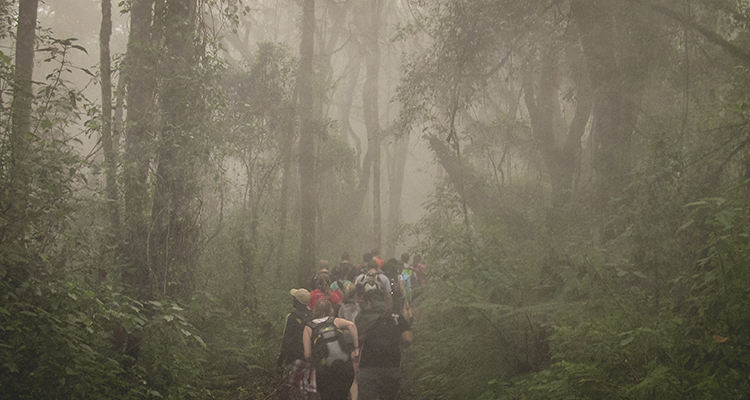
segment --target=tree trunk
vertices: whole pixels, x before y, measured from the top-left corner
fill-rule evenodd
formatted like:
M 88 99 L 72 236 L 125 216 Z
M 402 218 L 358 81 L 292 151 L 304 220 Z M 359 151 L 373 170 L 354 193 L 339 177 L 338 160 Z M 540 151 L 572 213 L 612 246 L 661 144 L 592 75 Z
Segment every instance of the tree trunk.
M 113 150 L 114 154 L 119 155 L 119 144 L 121 135 L 124 134 L 123 123 L 125 92 L 125 80 L 122 73 L 120 75 L 118 81 L 116 92 L 116 98 L 114 112 L 114 118 L 112 124 L 113 129 L 112 134 Z
M 151 158 L 151 111 L 153 107 L 155 82 L 151 33 L 153 0 L 134 0 L 131 6 L 130 32 L 123 72 L 127 89 L 127 108 L 123 173 L 125 209 L 124 216 L 125 245 L 126 249 L 124 256 L 127 260 L 122 271 L 122 279 L 125 284 L 136 289 L 140 299 L 148 296 L 149 280 L 149 269 L 147 257 L 148 250 L 147 239 L 149 230 L 146 219 L 146 211 L 149 200 L 148 187 L 148 175 Z
M 26 211 L 31 181 L 27 159 L 30 149 L 31 120 L 33 96 L 32 81 L 37 18 L 38 0 L 21 0 L 19 4 L 19 13 L 16 40 L 16 49 L 15 72 L 13 87 L 13 98 L 11 106 L 12 118 L 12 128 L 10 138 L 11 153 L 10 178 L 10 204 L 6 215 L 7 231 L 6 236 L 2 239 L 11 241 L 23 239 L 26 222 Z
M 332 2 L 325 5 L 325 14 L 324 18 L 329 18 L 328 22 L 317 26 L 331 27 L 328 29 L 318 28 L 319 53 L 316 59 L 316 63 L 318 74 L 317 79 L 319 86 L 323 91 L 327 91 L 334 87 L 334 68 L 332 62 L 333 55 L 338 51 L 341 39 L 346 40 L 347 28 L 347 18 L 348 12 L 352 5 L 348 2 Z M 330 105 L 329 99 L 324 96 L 318 96 L 321 101 L 316 101 L 316 115 L 327 119 Z M 329 31 L 330 35 L 326 35 Z
M 241 310 L 246 310 L 252 313 L 256 310 L 257 301 L 256 286 L 254 285 L 257 254 L 258 238 L 258 224 L 259 216 L 258 209 L 253 198 L 253 192 L 247 193 L 243 214 L 249 221 L 249 233 L 242 229 L 239 232 L 238 252 L 240 257 L 240 262 L 242 281 L 242 290 L 240 302 Z M 248 175 L 248 180 L 252 179 Z M 248 205 L 248 202 L 253 203 Z
M 543 50 L 538 84 L 533 81 L 531 73 L 526 74 L 523 81 L 524 93 L 524 100 L 529 111 L 533 135 L 539 146 L 550 181 L 552 188 L 552 205 L 558 208 L 563 207 L 569 203 L 573 190 L 574 179 L 579 158 L 580 141 L 591 113 L 592 104 L 588 82 L 584 79 L 577 79 L 576 104 L 576 109 L 574 117 L 568 129 L 557 123 L 556 115 L 560 114 L 557 59 L 560 55 L 552 48 Z M 563 140 L 558 144 L 557 136 L 562 136 Z M 577 72 L 573 75 L 582 75 Z
M 351 139 L 354 144 L 355 154 L 355 159 L 357 163 L 357 168 L 361 170 L 360 161 L 362 150 L 361 140 L 352 127 L 350 117 L 354 99 L 354 95 L 359 79 L 362 59 L 361 50 L 354 48 L 354 45 L 349 45 L 350 51 L 347 52 L 354 55 L 350 59 L 348 83 L 346 85 L 344 101 L 339 110 L 339 120 L 342 137 L 346 140 Z
M 281 162 L 282 174 L 282 178 L 280 194 L 280 203 L 278 240 L 276 278 L 280 278 L 282 269 L 286 266 L 286 231 L 288 216 L 288 209 L 292 169 L 292 156 L 294 145 L 294 127 L 290 126 L 284 128 L 282 135 L 281 148 L 280 148 L 282 160 Z
M 396 257 L 396 249 L 398 229 L 401 219 L 401 205 L 402 193 L 405 169 L 409 146 L 409 135 L 404 135 L 393 144 L 394 149 L 393 156 L 388 158 L 389 183 L 388 235 L 384 254 Z
M 300 285 L 304 285 L 315 267 L 316 233 L 315 155 L 315 129 L 313 95 L 313 57 L 314 53 L 315 5 L 315 0 L 304 0 L 302 22 L 302 38 L 300 46 L 300 64 L 298 76 L 300 124 L 300 155 L 299 160 L 300 194 L 301 238 L 300 246 L 298 280 Z
M 649 18 L 629 8 L 618 12 L 616 2 L 602 4 L 588 0 L 574 2 L 572 15 L 581 33 L 581 42 L 588 65 L 592 91 L 595 95 L 593 108 L 594 124 L 591 131 L 594 141 L 594 175 L 597 200 L 604 211 L 601 217 L 599 237 L 604 241 L 611 239 L 617 233 L 605 222 L 609 220 L 608 215 L 614 211 L 609 204 L 625 186 L 627 175 L 632 167 L 632 137 L 636 124 L 648 74 L 653 58 L 653 51 L 648 43 L 657 36 L 654 25 Z M 627 34 L 617 35 L 618 30 Z M 618 15 L 617 20 L 613 19 L 612 15 Z
M 380 249 L 382 242 L 381 206 L 380 195 L 380 181 L 381 137 L 379 122 L 379 96 L 378 79 L 380 63 L 379 34 L 380 17 L 382 10 L 382 0 L 372 0 L 370 9 L 369 30 L 365 38 L 366 56 L 366 78 L 363 89 L 363 107 L 364 119 L 368 140 L 368 155 L 371 155 L 373 187 L 373 248 Z
M 117 155 L 114 148 L 112 130 L 112 88 L 110 58 L 110 40 L 112 28 L 111 11 L 111 0 L 102 0 L 102 19 L 100 33 L 100 59 L 101 81 L 102 113 L 102 123 L 101 138 L 105 161 L 107 209 L 110 221 L 110 235 L 114 242 L 120 244 L 120 218 L 118 206 L 117 171 Z
M 196 180 L 196 161 L 192 150 L 194 146 L 192 138 L 198 122 L 196 114 L 201 96 L 193 74 L 194 56 L 194 26 L 191 16 L 196 6 L 194 0 L 169 0 L 164 16 L 164 37 L 165 57 L 163 82 L 160 86 L 160 105 L 162 124 L 156 158 L 157 164 L 152 215 L 153 231 L 150 244 L 152 260 L 151 264 L 157 290 L 163 297 L 188 299 L 193 287 L 193 274 L 198 255 L 197 246 L 199 233 L 195 219 L 194 200 L 198 195 Z

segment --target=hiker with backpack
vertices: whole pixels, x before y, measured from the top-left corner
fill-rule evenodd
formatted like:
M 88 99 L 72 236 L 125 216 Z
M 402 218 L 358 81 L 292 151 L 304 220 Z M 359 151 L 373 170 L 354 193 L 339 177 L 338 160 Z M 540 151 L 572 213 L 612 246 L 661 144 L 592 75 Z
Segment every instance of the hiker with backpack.
M 356 318 L 356 326 L 360 336 L 361 352 L 359 361 L 357 378 L 358 382 L 358 400 L 374 400 L 378 397 L 382 400 L 393 400 L 397 398 L 400 387 L 400 365 L 402 348 L 407 346 L 414 340 L 409 323 L 403 316 L 393 312 L 386 302 L 384 292 L 377 290 L 370 290 L 365 293 L 364 298 L 365 307 Z
M 343 289 L 346 284 L 351 283 L 356 278 L 357 274 L 356 269 L 350 261 L 350 257 L 348 252 L 343 252 L 341 256 L 342 261 L 331 270 L 330 276 L 332 280 L 331 287 L 332 290 L 337 291 L 343 295 Z
M 338 317 L 354 322 L 356 317 L 362 308 L 362 300 L 365 293 L 365 289 L 363 284 L 355 285 L 351 283 L 344 287 L 344 300 L 338 312 Z M 355 367 L 355 377 L 350 390 L 350 400 L 357 400 L 358 387 L 356 378 L 357 372 L 356 366 L 358 363 L 358 358 L 354 357 L 353 360 Z
M 318 278 L 324 275 L 330 277 L 331 273 L 328 268 L 329 264 L 328 260 L 321 259 L 318 263 L 318 270 L 313 277 L 312 276 L 310 280 L 307 289 L 311 292 L 317 289 L 317 284 Z
M 385 295 L 386 300 L 389 305 L 389 307 L 392 306 L 391 283 L 389 279 L 380 269 L 376 261 L 372 260 L 368 263 L 364 272 L 355 279 L 355 284 L 363 284 L 366 292 L 372 289 L 376 289 L 382 291 Z
M 340 292 L 331 290 L 330 283 L 330 279 L 328 274 L 320 274 L 317 279 L 316 284 L 316 289 L 311 292 L 311 297 L 308 306 L 314 313 L 318 302 L 322 300 L 329 300 L 337 310 L 343 299 Z
M 380 250 L 376 248 L 371 251 L 372 259 L 376 261 L 378 265 L 378 268 L 382 268 L 385 263 L 385 261 L 379 258 L 380 252 L 378 251 Z
M 401 264 L 394 258 L 390 258 L 382 268 L 382 272 L 389 280 L 390 284 L 388 288 L 387 288 L 392 298 L 394 312 L 399 313 L 407 306 L 407 300 L 405 287 L 403 277 L 401 273 Z
M 349 255 L 346 251 L 342 255 L 342 262 L 338 265 L 344 275 L 345 279 L 353 283 L 356 278 L 360 272 L 357 267 L 352 264 L 350 260 Z M 346 259 L 343 257 L 346 256 Z
M 412 300 L 412 281 L 417 278 L 413 276 L 414 272 L 409 263 L 410 255 L 407 253 L 403 253 L 401 256 L 401 263 L 403 266 L 401 272 L 404 287 L 407 300 L 410 304 Z
M 349 283 L 344 288 L 344 295 L 342 304 L 338 312 L 338 317 L 346 319 L 353 322 L 356 316 L 361 309 L 361 305 L 362 299 L 365 293 L 365 289 L 363 284 L 357 284 Z
M 413 280 L 413 286 L 418 286 L 420 287 L 426 285 L 427 281 L 427 275 L 426 266 L 422 262 L 422 257 L 418 254 L 414 256 L 413 262 L 411 266 L 414 271 L 414 276 L 416 276 L 416 280 Z
M 365 253 L 363 256 L 362 262 L 357 266 L 358 274 L 361 274 L 366 272 L 368 268 L 368 263 L 373 260 L 373 257 L 371 253 Z
M 305 289 L 292 289 L 290 293 L 292 297 L 293 312 L 288 314 L 286 318 L 286 323 L 279 356 L 277 360 L 277 371 L 285 377 L 285 381 L 279 391 L 279 399 L 284 400 L 288 399 L 291 393 L 305 395 L 309 393 L 316 393 L 315 372 L 311 365 L 305 361 L 303 338 L 304 328 L 310 324 L 313 316 L 311 311 L 306 305 L 310 299 L 310 293 Z
M 310 324 L 305 327 L 302 335 L 305 359 L 315 367 L 317 388 L 321 400 L 347 400 L 354 378 L 354 371 L 351 359 L 359 355 L 358 331 L 356 325 L 352 322 L 342 318 L 335 318 L 332 304 L 326 300 L 322 300 L 318 304 Z M 349 330 L 353 344 L 349 346 L 344 338 L 343 330 Z

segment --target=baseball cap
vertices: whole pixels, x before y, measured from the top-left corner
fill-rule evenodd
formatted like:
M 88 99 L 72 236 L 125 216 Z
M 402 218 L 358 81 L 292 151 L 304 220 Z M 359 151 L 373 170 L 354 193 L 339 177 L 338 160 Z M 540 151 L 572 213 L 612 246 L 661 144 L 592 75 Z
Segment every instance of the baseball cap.
M 292 289 L 291 291 L 290 289 L 290 294 L 297 299 L 300 303 L 304 304 L 308 303 L 311 297 L 311 296 L 308 290 L 304 289 Z

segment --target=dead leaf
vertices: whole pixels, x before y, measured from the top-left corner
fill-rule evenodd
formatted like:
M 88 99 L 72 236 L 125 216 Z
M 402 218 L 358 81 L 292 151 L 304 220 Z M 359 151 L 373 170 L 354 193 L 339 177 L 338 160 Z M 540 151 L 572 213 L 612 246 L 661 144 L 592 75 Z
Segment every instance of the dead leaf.
M 724 337 L 717 335 L 713 335 L 714 342 L 717 343 L 722 343 L 726 342 L 729 338 L 730 337 Z

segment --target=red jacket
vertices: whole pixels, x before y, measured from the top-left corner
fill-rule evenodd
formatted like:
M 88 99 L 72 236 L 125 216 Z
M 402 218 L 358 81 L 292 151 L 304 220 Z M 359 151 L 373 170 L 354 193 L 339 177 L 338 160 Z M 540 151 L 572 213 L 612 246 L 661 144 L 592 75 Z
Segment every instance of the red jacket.
M 328 298 L 320 289 L 316 289 L 310 293 L 311 297 L 307 305 L 310 309 L 314 311 L 317 304 L 320 300 Z M 341 295 L 338 291 L 332 291 L 329 299 L 334 306 L 341 303 L 343 299 Z

